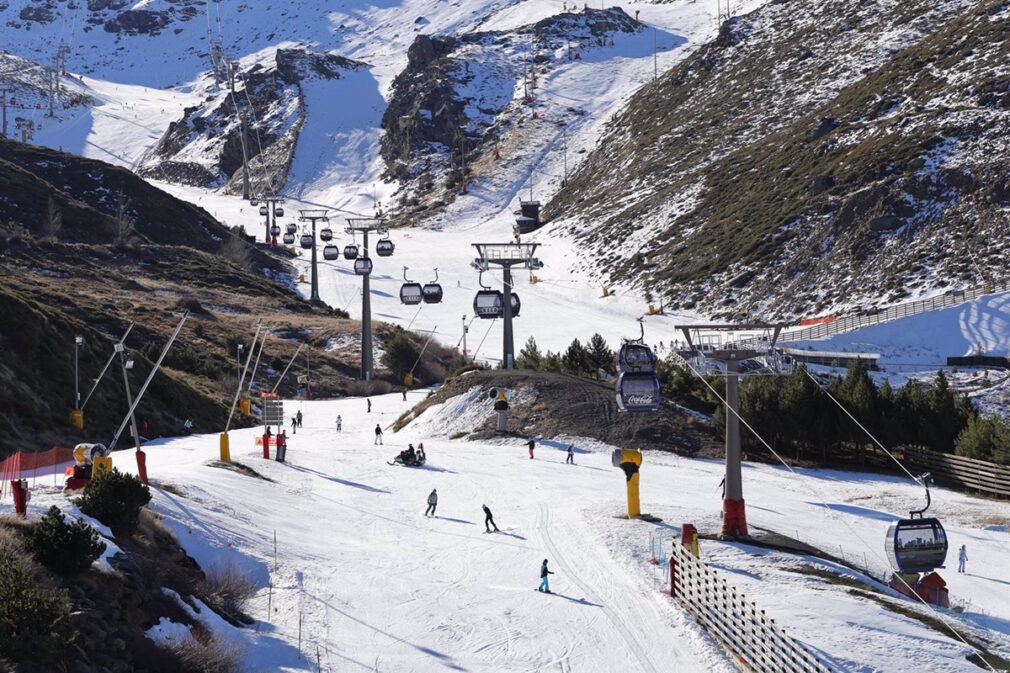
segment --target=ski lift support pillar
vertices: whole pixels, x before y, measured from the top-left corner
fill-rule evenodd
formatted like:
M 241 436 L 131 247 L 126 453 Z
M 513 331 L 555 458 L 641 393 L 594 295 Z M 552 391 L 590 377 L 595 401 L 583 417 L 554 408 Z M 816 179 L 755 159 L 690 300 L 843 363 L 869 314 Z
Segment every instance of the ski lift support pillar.
M 732 342 L 728 342 L 718 350 L 707 352 L 697 351 L 707 358 L 724 362 L 726 370 L 726 391 L 725 438 L 726 466 L 724 486 L 723 524 L 721 535 L 724 539 L 746 538 L 748 533 L 742 486 L 742 458 L 739 423 L 739 362 L 759 355 L 758 351 L 752 348 L 739 346 Z M 772 330 L 773 334 L 769 344 L 769 352 L 773 351 L 783 325 L 753 324 L 737 325 L 677 325 L 683 333 L 691 351 L 695 352 L 693 334 L 709 331 L 731 332 L 762 330 Z
M 492 264 L 503 268 L 503 317 L 504 323 L 502 368 L 507 369 L 515 369 L 512 303 L 512 279 L 511 268 L 515 265 L 521 265 L 533 269 L 531 265 L 536 263 L 534 255 L 539 243 L 474 243 L 478 256 L 474 263 L 477 268 L 486 270 Z
M 299 220 L 305 222 L 311 222 L 312 245 L 311 254 L 311 284 L 310 301 L 314 303 L 320 302 L 317 266 L 316 225 L 318 221 L 328 222 L 327 209 L 304 209 L 299 211 L 300 215 Z
M 370 302 L 370 273 L 362 275 L 363 285 L 362 291 L 361 380 L 370 381 L 373 377 L 373 361 L 372 332 Z M 382 236 L 387 233 L 383 218 L 347 218 L 346 232 L 350 234 L 360 233 L 363 238 L 363 257 L 368 259 L 368 234 L 374 232 Z

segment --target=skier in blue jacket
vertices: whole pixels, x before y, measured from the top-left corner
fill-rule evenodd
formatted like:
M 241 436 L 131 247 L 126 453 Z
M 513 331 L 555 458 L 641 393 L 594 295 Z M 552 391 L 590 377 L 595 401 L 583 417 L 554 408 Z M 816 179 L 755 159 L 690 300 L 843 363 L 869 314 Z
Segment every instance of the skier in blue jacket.
M 550 593 L 548 576 L 554 573 L 548 569 L 548 560 L 544 559 L 540 569 L 541 583 L 537 590 L 541 592 Z

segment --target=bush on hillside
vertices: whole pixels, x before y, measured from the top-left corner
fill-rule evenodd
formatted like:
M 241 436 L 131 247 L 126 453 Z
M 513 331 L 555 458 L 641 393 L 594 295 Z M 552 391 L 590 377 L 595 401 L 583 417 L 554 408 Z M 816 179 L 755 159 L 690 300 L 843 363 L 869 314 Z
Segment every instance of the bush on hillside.
M 35 652 L 57 653 L 61 638 L 54 632 L 54 627 L 69 616 L 69 604 L 65 595 L 39 586 L 20 557 L 6 549 L 0 553 L 0 653 L 12 656 L 22 653 Z
M 84 513 L 111 527 L 129 531 L 134 529 L 137 525 L 140 509 L 150 501 L 151 496 L 148 488 L 142 484 L 137 477 L 113 469 L 112 472 L 92 479 L 85 488 L 81 497 L 77 499 L 76 503 Z
M 405 374 L 410 371 L 419 358 L 419 349 L 403 330 L 398 329 L 392 337 L 386 344 L 382 360 L 384 366 L 392 370 L 397 378 L 402 380 Z
M 107 549 L 105 543 L 100 541 L 97 531 L 81 519 L 72 524 L 68 524 L 63 513 L 56 506 L 52 506 L 48 512 L 33 529 L 29 547 L 35 558 L 46 567 L 61 575 L 72 576 L 84 571 Z

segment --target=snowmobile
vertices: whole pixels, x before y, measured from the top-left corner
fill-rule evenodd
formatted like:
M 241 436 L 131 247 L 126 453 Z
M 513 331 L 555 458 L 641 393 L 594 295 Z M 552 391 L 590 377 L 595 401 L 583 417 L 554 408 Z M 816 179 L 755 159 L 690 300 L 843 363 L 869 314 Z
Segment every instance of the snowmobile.
M 388 464 L 393 465 L 401 465 L 413 467 L 424 466 L 425 460 L 420 455 L 415 453 L 411 454 L 406 451 L 402 451 Z

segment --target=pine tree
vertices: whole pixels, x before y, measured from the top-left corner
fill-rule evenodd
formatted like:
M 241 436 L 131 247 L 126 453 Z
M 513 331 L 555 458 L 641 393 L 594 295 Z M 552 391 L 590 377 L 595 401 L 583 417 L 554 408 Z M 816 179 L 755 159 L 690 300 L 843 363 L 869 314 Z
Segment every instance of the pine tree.
M 525 345 L 521 350 L 516 361 L 516 367 L 520 369 L 540 370 L 543 366 L 544 362 L 544 357 L 539 348 L 533 336 L 530 336 Z
M 588 352 L 577 338 L 571 343 L 562 358 L 563 371 L 569 374 L 578 376 L 583 374 L 587 370 L 588 360 Z
M 598 332 L 592 336 L 588 345 L 588 357 L 589 363 L 595 373 L 601 370 L 608 372 L 614 371 L 615 357 L 614 351 L 610 349 L 605 339 Z

